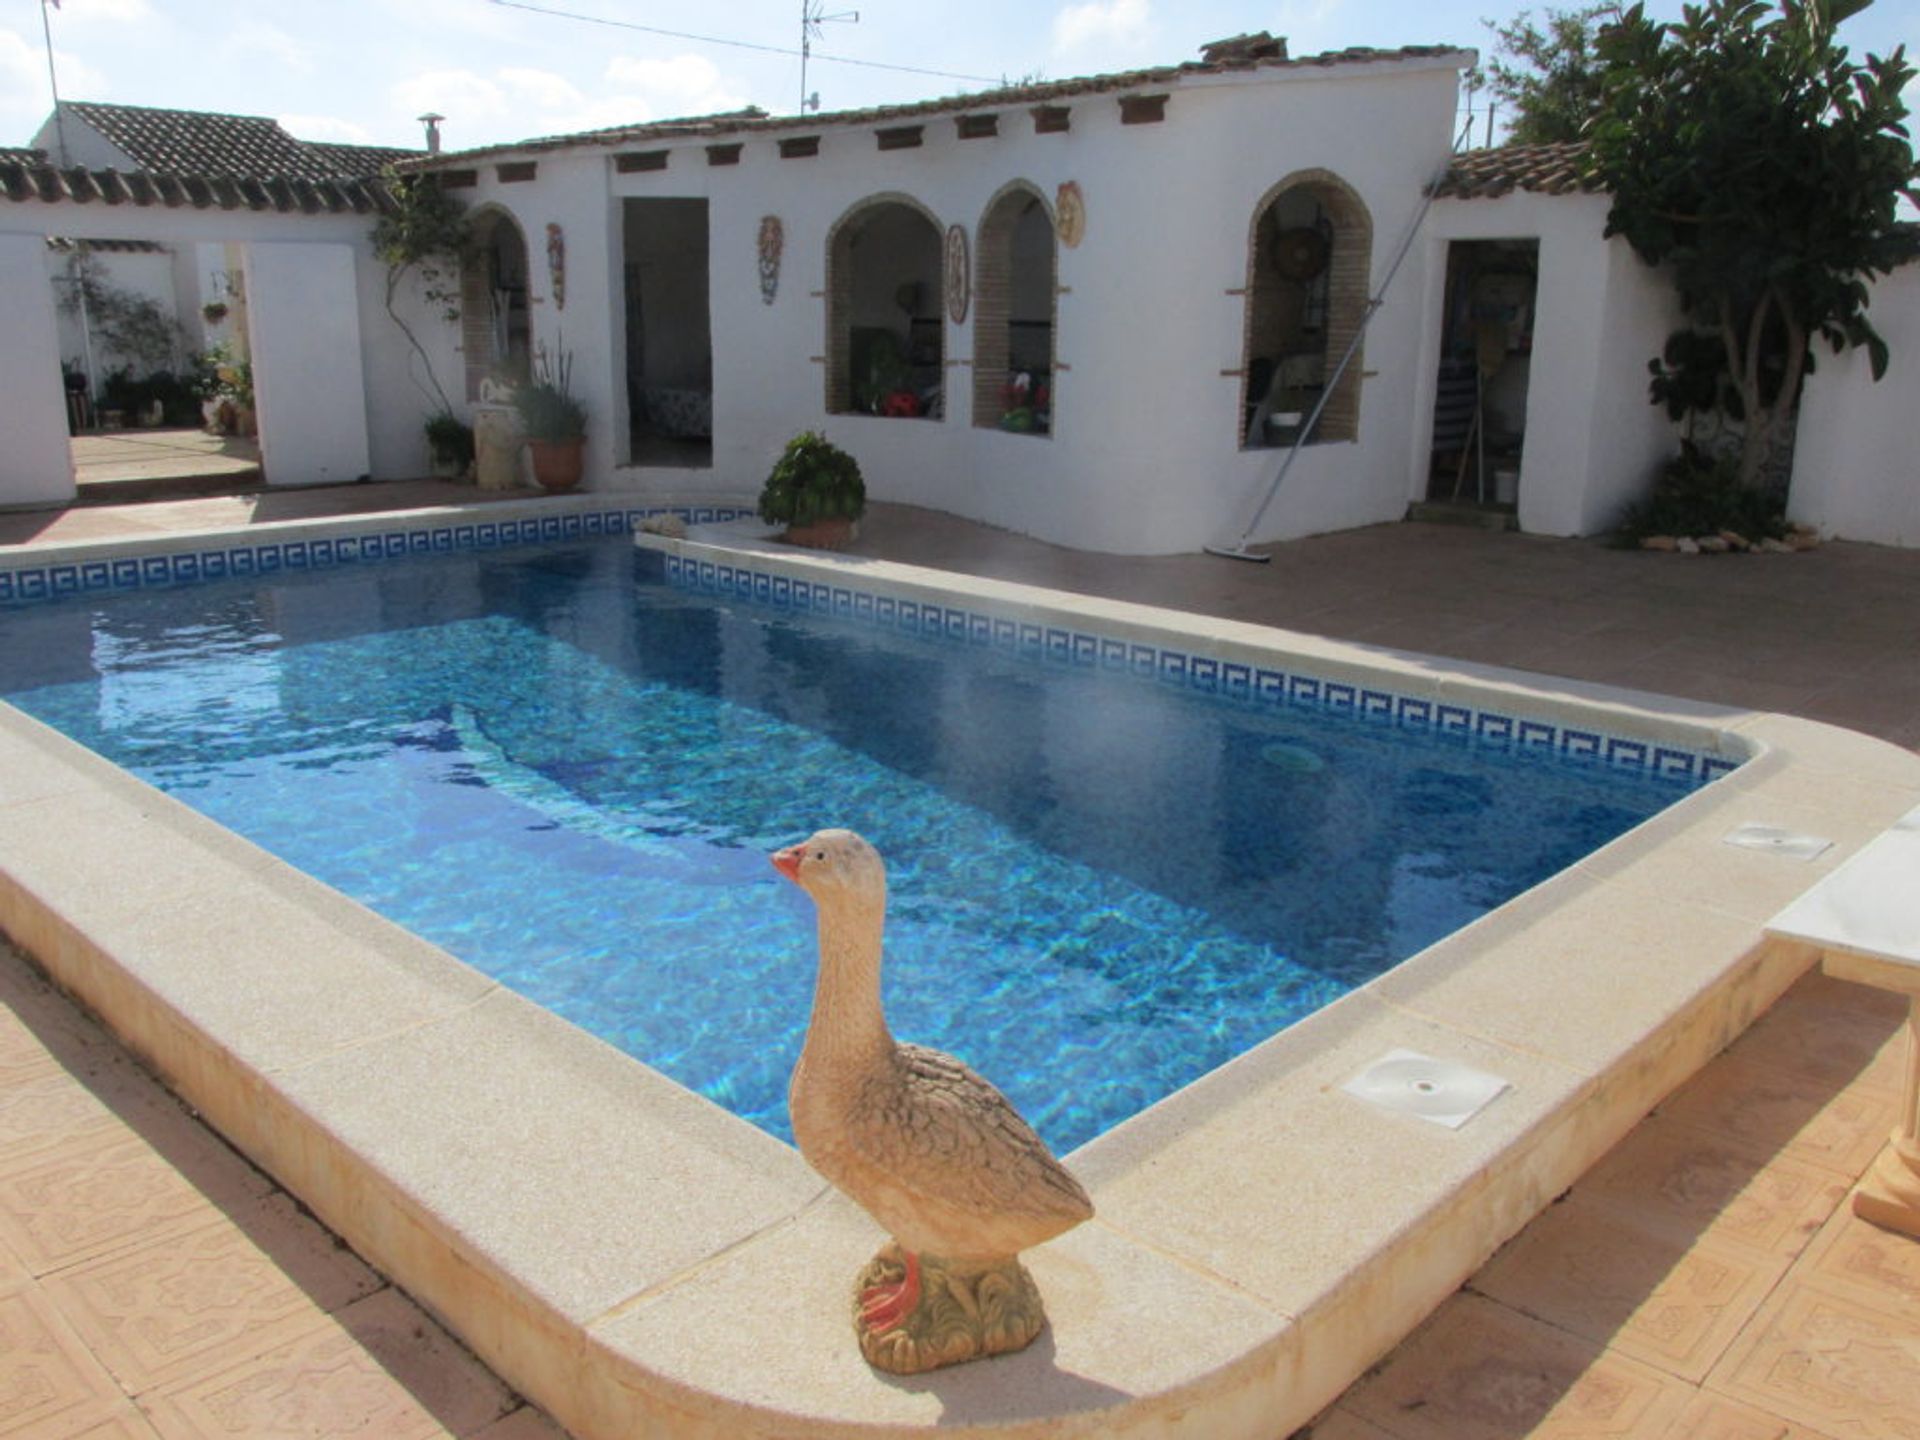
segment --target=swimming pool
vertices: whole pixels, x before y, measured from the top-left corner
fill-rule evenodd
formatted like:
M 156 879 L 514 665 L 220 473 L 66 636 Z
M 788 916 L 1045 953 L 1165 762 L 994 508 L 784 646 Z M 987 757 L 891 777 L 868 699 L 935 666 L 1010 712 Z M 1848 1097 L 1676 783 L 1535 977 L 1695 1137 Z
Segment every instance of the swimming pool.
M 765 853 L 826 824 L 861 829 L 893 862 L 887 1002 L 897 1032 L 962 1055 L 1001 1085 L 1057 1149 L 1072 1149 L 1581 858 L 1688 791 L 1701 773 L 1604 764 L 1578 747 L 1519 745 L 1516 731 L 1406 724 L 1404 711 L 1262 700 L 1250 672 L 1242 694 L 1143 681 L 1130 650 L 1123 665 L 1049 663 L 1047 643 L 968 643 L 966 623 L 859 624 L 856 617 L 739 593 L 701 594 L 697 568 L 669 588 L 661 558 L 618 538 L 58 602 L 16 615 L 0 674 L 0 695 L 145 779 L 771 1133 L 788 1139 L 784 1085 L 801 1043 L 812 979 L 811 910 L 767 868 Z
M 1723 774 L 1575 864 L 1089 1142 L 1070 1161 L 1096 1201 L 1096 1220 L 1027 1255 L 1053 1320 L 1043 1346 L 911 1387 L 878 1381 L 845 1338 L 845 1281 L 878 1243 L 870 1220 L 823 1188 L 792 1148 L 515 994 L 18 712 L 0 704 L 0 925 L 227 1137 L 582 1440 L 658 1432 L 704 1440 L 932 1434 L 957 1425 L 998 1440 L 1113 1440 L 1127 1436 L 1265 1440 L 1303 1425 L 1799 975 L 1809 955 L 1762 939 L 1761 925 L 1821 872 L 1920 800 L 1920 758 L 1828 726 L 856 557 L 807 557 L 723 527 L 655 541 L 681 582 L 864 627 L 1001 648 L 1045 665 L 1109 668 L 1251 708 L 1288 706 L 1693 781 Z M 46 550 L 0 561 L 0 595 L 31 598 L 275 569 L 385 567 L 397 558 L 633 527 L 648 508 L 630 497 L 582 496 Z M 1394 1049 L 1415 1049 L 1503 1077 L 1511 1089 L 1458 1131 L 1364 1104 L 1343 1084 Z M 1820 860 L 1726 844 L 1729 832 L 1759 822 L 1835 841 Z M 25 633 L 33 608 L 0 615 L 0 643 Z M 346 625 L 335 602 L 285 620 Z

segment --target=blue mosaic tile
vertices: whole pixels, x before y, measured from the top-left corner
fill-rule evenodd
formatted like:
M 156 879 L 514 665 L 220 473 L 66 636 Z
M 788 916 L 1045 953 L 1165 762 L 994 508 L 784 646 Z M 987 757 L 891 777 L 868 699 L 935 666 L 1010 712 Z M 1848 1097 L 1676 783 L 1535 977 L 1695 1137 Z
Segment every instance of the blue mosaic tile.
M 18 597 L 25 599 L 44 599 L 48 593 L 47 575 L 45 569 L 29 569 L 15 572 Z
M 1105 669 L 1118 670 L 1127 668 L 1128 660 L 1128 647 L 1125 641 L 1111 637 L 1101 637 L 1099 641 L 1101 666 Z
M 1160 650 L 1157 657 L 1156 675 L 1159 680 L 1170 685 L 1183 686 L 1187 679 L 1190 657 L 1180 651 Z
M 1204 693 L 1218 693 L 1220 686 L 1220 667 L 1218 661 L 1210 657 L 1192 657 L 1188 666 L 1188 682 L 1191 688 Z
M 993 637 L 993 627 L 989 617 L 971 612 L 968 616 L 968 642 L 975 646 L 991 646 Z
M 1020 623 L 1018 641 L 1020 650 L 1026 653 L 1041 653 L 1044 646 L 1044 631 L 1042 626 L 1028 623 Z
M 1435 727 L 1443 734 L 1467 736 L 1472 734 L 1474 717 L 1471 711 L 1463 707 L 1441 703 L 1435 709 Z
M 1158 652 L 1154 647 L 1137 643 L 1129 644 L 1129 669 L 1132 673 L 1152 678 L 1157 672 Z
M 842 587 L 834 587 L 831 592 L 831 608 L 834 613 L 842 615 L 851 615 L 853 611 L 853 595 L 851 591 Z
M 994 647 L 1004 649 L 1014 649 L 1018 639 L 1018 629 L 1013 621 L 996 617 L 992 621 Z
M 1093 667 L 1098 665 L 1100 652 L 1098 639 L 1091 635 L 1075 631 L 1071 638 L 1071 660 L 1078 667 Z
M 1260 700 L 1271 703 L 1282 703 L 1286 698 L 1291 677 L 1283 672 L 1265 668 L 1256 671 L 1254 678 L 1254 693 Z
M 1702 756 L 1699 760 L 1699 777 L 1703 783 L 1708 783 L 1734 771 L 1739 767 L 1739 762 L 1716 756 Z
M 104 561 L 88 561 L 81 565 L 82 584 L 89 590 L 109 588 L 111 584 L 111 567 Z M 203 566 L 216 559 L 225 560 L 216 552 L 211 555 L 203 555 Z
M 1602 754 L 1602 741 L 1598 734 L 1564 727 L 1560 733 L 1559 751 L 1564 758 L 1576 761 L 1598 761 Z
M 1391 720 L 1394 715 L 1394 697 L 1386 692 L 1367 690 L 1360 693 L 1359 712 L 1363 718 L 1371 720 Z
M 1474 730 L 1476 738 L 1482 742 L 1496 746 L 1510 744 L 1515 736 L 1516 723 L 1514 718 L 1490 712 L 1477 712 L 1474 717 Z
M 1654 752 L 1651 770 L 1657 778 L 1675 780 L 1691 780 L 1694 774 L 1694 757 L 1687 752 L 1660 746 Z
M 79 568 L 75 565 L 50 566 L 47 573 L 49 589 L 54 596 L 65 596 L 79 593 L 81 586 Z
M 1604 758 L 1608 764 L 1629 769 L 1643 769 L 1647 767 L 1650 748 L 1646 742 L 1616 737 L 1607 737 L 1604 748 Z
M 1298 675 L 1289 675 L 1287 698 L 1295 704 L 1319 704 L 1322 692 L 1322 683 L 1318 678 Z
M 1515 740 L 1520 749 L 1537 749 L 1550 750 L 1554 747 L 1557 733 L 1556 727 L 1547 723 L 1523 718 L 1517 721 Z
M 1356 688 L 1349 683 L 1328 681 L 1322 688 L 1322 701 L 1329 708 L 1339 710 L 1350 710 L 1357 704 Z
M 1416 728 L 1433 728 L 1434 707 L 1432 702 L 1419 697 L 1396 697 L 1394 717 L 1398 723 Z

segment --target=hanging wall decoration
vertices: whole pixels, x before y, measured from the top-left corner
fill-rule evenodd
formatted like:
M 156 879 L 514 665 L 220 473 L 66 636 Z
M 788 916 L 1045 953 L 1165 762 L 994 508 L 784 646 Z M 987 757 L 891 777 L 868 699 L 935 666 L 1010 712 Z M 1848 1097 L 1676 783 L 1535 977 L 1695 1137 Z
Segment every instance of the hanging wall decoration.
M 550 290 L 556 309 L 564 309 L 565 299 L 565 244 L 562 228 L 558 223 L 549 222 L 546 226 Z
M 1061 243 L 1068 248 L 1076 248 L 1083 238 L 1086 226 L 1086 214 L 1083 196 L 1078 182 L 1068 181 L 1059 185 L 1056 201 L 1056 230 Z
M 782 221 L 776 215 L 766 215 L 760 222 L 757 245 L 759 285 L 763 304 L 772 305 L 776 296 L 784 241 Z
M 962 225 L 956 223 L 949 226 L 945 238 L 945 300 L 949 319 L 956 325 L 964 323 L 970 306 L 970 258 L 967 232 Z

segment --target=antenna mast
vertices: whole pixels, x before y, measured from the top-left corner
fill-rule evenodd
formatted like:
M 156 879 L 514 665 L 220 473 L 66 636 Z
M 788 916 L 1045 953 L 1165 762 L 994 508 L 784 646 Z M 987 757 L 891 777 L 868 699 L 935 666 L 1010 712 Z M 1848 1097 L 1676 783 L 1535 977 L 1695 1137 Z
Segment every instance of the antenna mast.
M 825 0 L 802 0 L 801 68 L 800 75 L 800 100 L 799 113 L 804 114 L 810 109 L 818 111 L 819 101 L 817 94 L 809 97 L 807 86 L 807 72 L 812 40 L 823 36 L 823 23 L 838 22 L 858 23 L 860 14 L 857 10 L 827 14 L 823 13 Z

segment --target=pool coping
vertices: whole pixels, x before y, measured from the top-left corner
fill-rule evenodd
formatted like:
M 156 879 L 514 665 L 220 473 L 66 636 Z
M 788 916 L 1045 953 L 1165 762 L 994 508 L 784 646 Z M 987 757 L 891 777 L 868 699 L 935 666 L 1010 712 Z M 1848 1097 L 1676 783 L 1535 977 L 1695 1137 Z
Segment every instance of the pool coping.
M 880 1236 L 784 1146 L 11 709 L 0 718 L 0 926 L 222 1132 L 582 1440 L 655 1428 L 690 1437 L 908 1435 L 939 1428 L 996 1436 L 1285 1434 L 1314 1415 L 1672 1089 L 1732 1039 L 1812 961 L 1809 949 L 1763 939 L 1764 920 L 1920 799 L 1920 755 L 1817 722 L 1671 700 L 878 561 L 797 554 L 733 530 L 642 542 L 665 553 L 876 593 L 959 596 L 961 603 L 1225 657 L 1260 653 L 1394 689 L 1582 720 L 1747 761 L 1555 878 L 1075 1152 L 1097 1219 L 1027 1257 L 1048 1299 L 1053 1328 L 1024 1355 L 902 1383 L 868 1371 L 847 1335 L 847 1287 Z M 1338 1089 L 1360 1067 L 1399 1046 L 1502 1074 L 1515 1087 L 1457 1133 L 1373 1110 Z M 1721 843 L 1747 820 L 1825 835 L 1834 847 L 1812 863 Z M 384 532 L 392 515 L 317 522 L 355 536 Z

